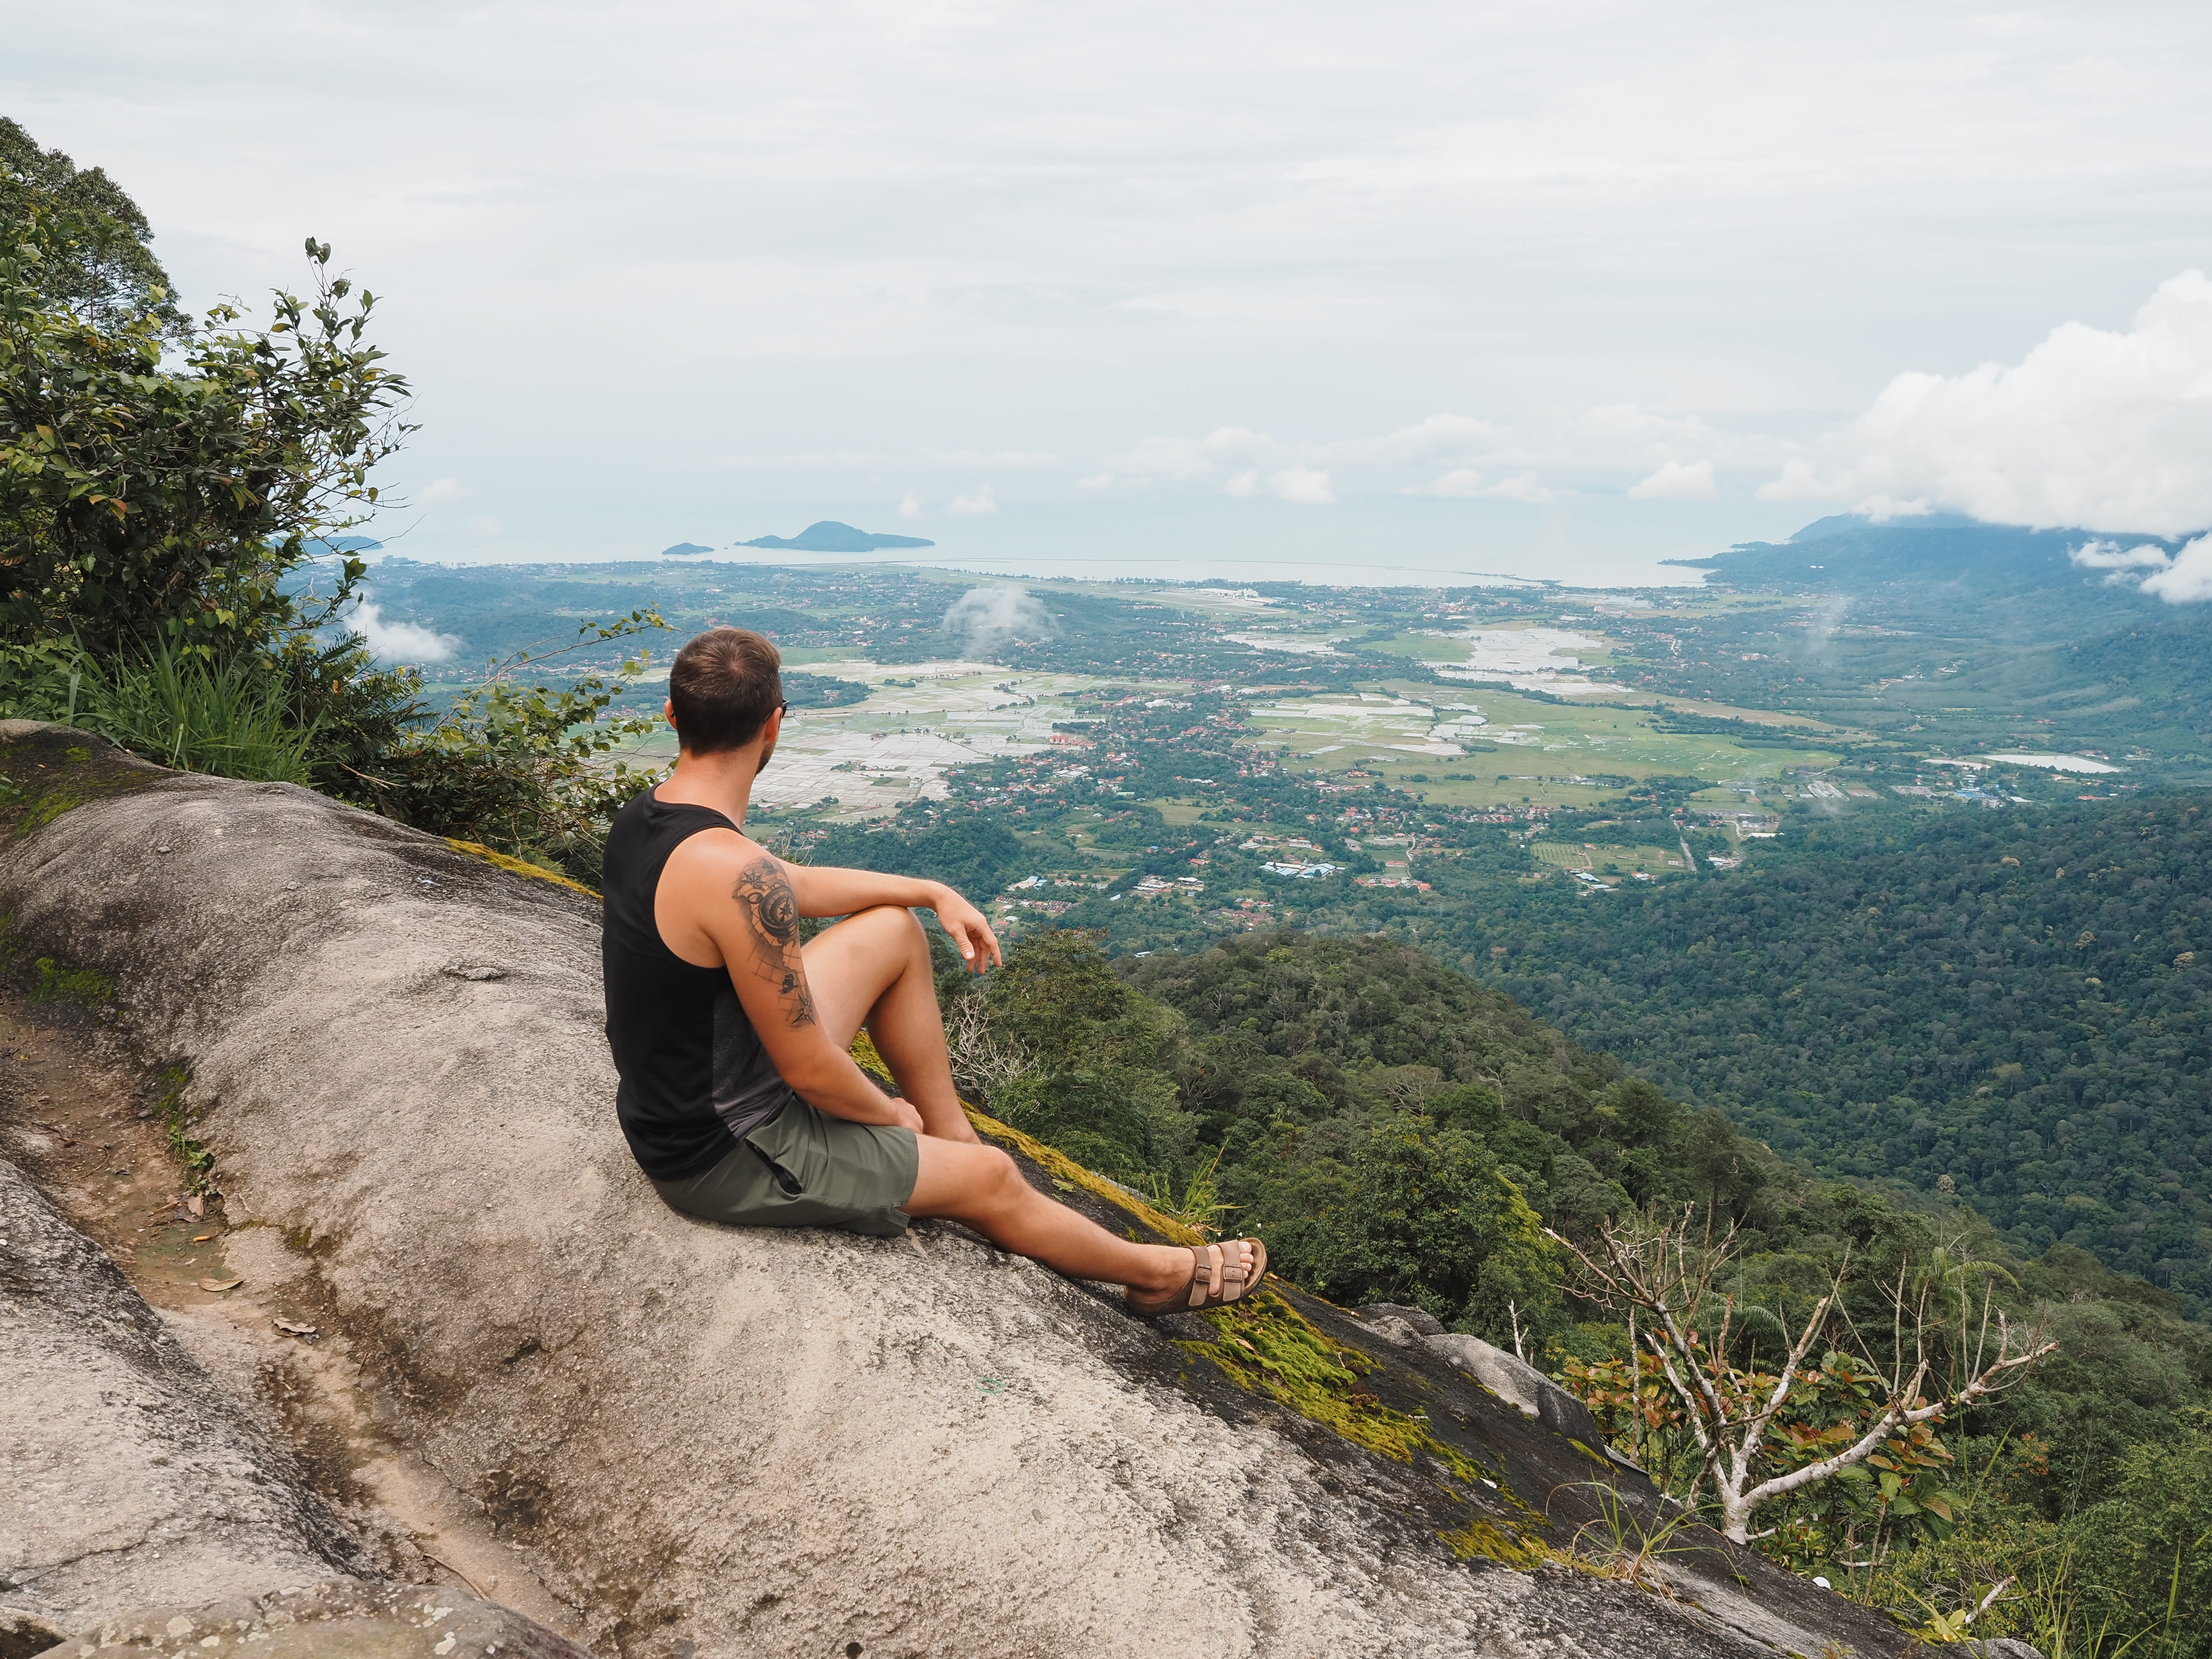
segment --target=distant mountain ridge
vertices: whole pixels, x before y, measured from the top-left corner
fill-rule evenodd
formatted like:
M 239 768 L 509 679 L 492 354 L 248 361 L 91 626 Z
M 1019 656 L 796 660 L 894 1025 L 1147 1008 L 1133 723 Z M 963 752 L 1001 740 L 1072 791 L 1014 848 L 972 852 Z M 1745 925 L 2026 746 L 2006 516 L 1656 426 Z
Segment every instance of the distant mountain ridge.
M 1711 570 L 1729 580 L 1757 586 L 1779 583 L 1829 587 L 1901 582 L 1969 583 L 1987 593 L 2095 582 L 2100 573 L 2076 566 L 2069 553 L 2094 541 L 2115 542 L 2124 547 L 2154 545 L 2172 556 L 2191 538 L 2116 535 L 2075 528 L 2039 530 L 2017 526 L 1993 525 L 1951 513 L 1879 521 L 1860 514 L 1832 514 L 1805 526 L 1784 543 L 1743 543 L 1705 558 L 1667 561 L 1670 564 Z
M 841 522 L 826 520 L 814 523 L 792 538 L 766 536 L 739 544 L 744 546 L 824 552 L 862 552 L 899 548 L 924 548 L 934 546 L 933 541 L 916 538 L 867 532 Z

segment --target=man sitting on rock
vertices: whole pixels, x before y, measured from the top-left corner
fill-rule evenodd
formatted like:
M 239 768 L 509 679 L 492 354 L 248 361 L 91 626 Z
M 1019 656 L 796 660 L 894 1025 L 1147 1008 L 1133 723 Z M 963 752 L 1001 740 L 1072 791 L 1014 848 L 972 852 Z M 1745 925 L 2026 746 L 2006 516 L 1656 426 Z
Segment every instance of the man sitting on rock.
M 1034 1189 L 1006 1152 L 980 1142 L 955 1093 L 927 939 L 913 910 L 933 909 L 971 971 L 999 963 L 1000 945 L 981 912 L 943 884 L 862 871 L 786 865 L 743 833 L 752 783 L 774 755 L 785 710 L 776 648 L 757 633 L 719 627 L 687 643 L 672 665 L 666 711 L 681 745 L 673 775 L 621 809 L 605 848 L 604 957 L 608 1036 L 620 1077 L 617 1115 L 634 1156 L 670 1206 L 709 1220 L 747 1225 L 821 1225 L 895 1237 L 916 1216 L 950 1217 L 1071 1277 L 1123 1284 L 1129 1310 L 1146 1317 L 1237 1300 L 1259 1283 L 1267 1257 L 1255 1239 L 1188 1249 L 1127 1242 Z M 864 1025 L 901 1091 L 888 1097 L 852 1060 L 848 1047 Z M 843 917 L 802 945 L 799 921 L 807 917 Z

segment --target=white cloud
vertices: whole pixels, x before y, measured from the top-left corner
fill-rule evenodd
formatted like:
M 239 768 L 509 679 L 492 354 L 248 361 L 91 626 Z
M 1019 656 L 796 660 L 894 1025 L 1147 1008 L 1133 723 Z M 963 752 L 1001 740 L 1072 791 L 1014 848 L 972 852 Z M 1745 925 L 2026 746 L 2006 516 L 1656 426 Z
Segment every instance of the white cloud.
M 1102 490 L 1110 488 L 1115 481 L 1116 475 L 1109 470 L 1077 480 L 1077 488 L 1091 490 Z
M 2160 546 L 2147 544 L 2124 548 L 2117 541 L 2094 541 L 2068 550 L 2069 561 L 2079 568 L 2107 571 L 2107 584 L 2123 584 L 2139 580 L 2140 590 L 2172 604 L 2185 604 L 2212 599 L 2212 535 L 2192 540 L 2171 556 Z
M 925 449 L 920 452 L 920 458 L 928 464 L 963 468 L 990 468 L 1034 469 L 1056 465 L 1059 457 L 1048 453 L 1009 450 L 989 451 L 963 450 L 949 452 Z
M 1498 498 L 1532 503 L 1546 502 L 1553 499 L 1553 492 L 1541 484 L 1533 472 L 1524 472 L 1503 480 L 1482 493 Z
M 1013 640 L 1042 640 L 1057 636 L 1058 627 L 1040 602 L 1024 588 L 1018 586 L 978 586 L 969 591 L 948 607 L 940 625 L 944 632 L 957 638 L 963 656 L 985 657 Z
M 459 481 L 452 477 L 441 477 L 434 481 L 422 490 L 416 499 L 418 504 L 426 506 L 446 503 L 459 500 L 466 493 Z
M 2212 282 L 2194 269 L 2162 283 L 2123 333 L 2069 321 L 2054 329 L 2016 365 L 1987 363 L 1960 375 L 1899 374 L 1850 427 L 1825 442 L 1820 457 L 1793 464 L 1759 493 L 1768 498 L 1849 500 L 1880 517 L 1948 507 L 1996 522 L 2166 534 L 2203 529 L 2212 519 Z
M 1460 467 L 1438 477 L 1429 487 L 1429 493 L 1445 497 L 1504 499 L 1534 503 L 1552 501 L 1553 493 L 1540 483 L 1534 473 L 1527 471 L 1490 483 L 1480 470 Z
M 1182 479 L 1203 477 L 1220 467 L 1280 453 L 1282 448 L 1270 435 L 1241 428 L 1221 428 L 1199 440 L 1179 437 L 1154 437 L 1145 440 L 1111 464 L 1122 471 L 1164 478 Z
M 898 510 L 901 517 L 909 519 L 919 518 L 923 513 L 922 502 L 916 497 L 909 494 L 902 500 Z
M 386 661 L 424 664 L 447 661 L 463 642 L 459 637 L 442 634 L 415 623 L 384 622 L 378 604 L 365 599 L 359 602 L 344 620 L 344 626 L 361 635 L 373 656 Z
M 2069 549 L 2069 560 L 2080 568 L 2121 572 L 2144 568 L 2164 569 L 2170 561 L 2165 550 L 2150 544 L 2124 549 L 2116 542 L 2093 541 L 2080 547 Z
M 2144 579 L 2141 589 L 2173 605 L 2212 600 L 2212 534 L 2197 538 L 2183 547 L 2167 568 Z
M 1303 505 L 1331 505 L 1336 501 L 1328 471 L 1301 466 L 1293 466 L 1273 473 L 1269 482 L 1273 493 L 1283 501 Z
M 991 486 L 986 483 L 971 494 L 957 496 L 950 504 L 949 511 L 956 516 L 969 516 L 994 514 L 1000 510 L 993 497 Z
M 1286 499 L 1319 499 L 1310 476 L 1326 474 L 1332 499 L 1343 490 L 1543 501 L 1556 496 L 1538 477 L 1559 473 L 1608 492 L 1626 487 L 1634 498 L 1712 499 L 1715 466 L 1774 465 L 1795 446 L 1764 435 L 1719 431 L 1696 416 L 1654 412 L 1626 402 L 1534 416 L 1511 424 L 1443 412 L 1376 434 L 1342 439 L 1290 441 L 1245 427 L 1221 427 L 1204 438 L 1150 437 L 1111 464 L 1131 482 L 1157 485 L 1224 477 L 1228 494 L 1251 495 L 1278 476 L 1297 480 L 1275 488 L 1299 492 Z
M 1841 488 L 1824 481 L 1814 461 L 1802 456 L 1785 459 L 1780 475 L 1755 491 L 1759 499 L 1771 501 L 1813 501 L 1833 499 Z
M 1631 499 L 1684 500 L 1715 498 L 1717 492 L 1712 462 L 1707 459 L 1688 464 L 1669 460 L 1626 491 Z
M 1452 414 L 1438 414 L 1382 435 L 1311 446 L 1312 458 L 1336 464 L 1403 465 L 1474 454 L 1507 441 L 1508 433 L 1488 422 Z

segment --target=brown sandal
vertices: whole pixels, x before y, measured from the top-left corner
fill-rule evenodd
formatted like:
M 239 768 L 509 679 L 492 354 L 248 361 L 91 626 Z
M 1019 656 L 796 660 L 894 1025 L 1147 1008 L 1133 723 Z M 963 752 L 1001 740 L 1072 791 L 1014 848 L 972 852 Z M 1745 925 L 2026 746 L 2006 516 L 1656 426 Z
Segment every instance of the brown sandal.
M 1249 1244 L 1251 1255 L 1249 1272 L 1222 1243 L 1190 1247 L 1194 1261 L 1192 1276 L 1184 1285 L 1155 1297 L 1139 1297 L 1133 1289 L 1125 1292 L 1125 1310 L 1136 1317 L 1152 1318 L 1176 1312 L 1194 1311 L 1237 1301 L 1248 1294 L 1266 1275 L 1267 1254 L 1263 1244 L 1255 1238 L 1229 1241 L 1227 1245 Z

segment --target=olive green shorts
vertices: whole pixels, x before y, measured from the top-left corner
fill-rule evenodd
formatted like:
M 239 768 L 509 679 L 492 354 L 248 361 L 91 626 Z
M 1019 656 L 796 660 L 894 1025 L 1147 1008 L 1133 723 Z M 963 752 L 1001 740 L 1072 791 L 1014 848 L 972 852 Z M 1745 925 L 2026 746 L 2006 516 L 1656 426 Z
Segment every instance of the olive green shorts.
M 747 1133 L 730 1153 L 706 1172 L 681 1181 L 653 1183 L 669 1206 L 706 1220 L 739 1225 L 838 1227 L 878 1237 L 905 1233 L 910 1222 L 903 1206 L 912 1195 L 918 1175 L 918 1146 L 914 1131 L 900 1126 L 865 1124 L 829 1115 L 793 1097 L 775 1117 Z

